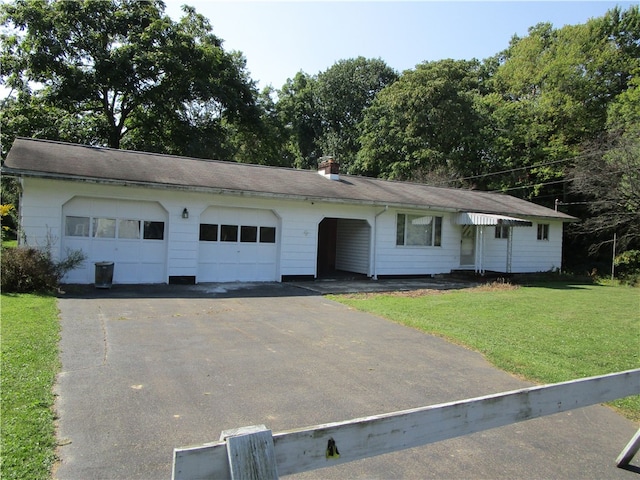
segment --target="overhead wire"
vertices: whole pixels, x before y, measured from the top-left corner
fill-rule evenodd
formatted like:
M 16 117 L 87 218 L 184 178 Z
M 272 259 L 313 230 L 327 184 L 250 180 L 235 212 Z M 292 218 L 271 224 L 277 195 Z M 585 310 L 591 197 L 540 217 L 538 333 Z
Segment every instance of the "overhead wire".
M 599 152 L 592 152 L 590 153 L 584 153 L 575 156 L 526 166 L 516 167 L 509 169 L 470 176 L 457 178 L 445 181 L 434 183 L 433 186 L 441 186 L 453 183 L 482 178 L 511 173 L 523 170 L 527 170 L 570 161 L 589 157 L 599 155 Z

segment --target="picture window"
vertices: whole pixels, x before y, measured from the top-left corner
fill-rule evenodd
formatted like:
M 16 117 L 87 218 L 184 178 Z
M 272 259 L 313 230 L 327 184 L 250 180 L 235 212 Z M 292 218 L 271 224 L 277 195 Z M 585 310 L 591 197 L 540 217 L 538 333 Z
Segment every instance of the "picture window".
M 401 246 L 442 246 L 442 217 L 438 216 L 412 215 L 408 214 L 397 214 L 396 245 Z

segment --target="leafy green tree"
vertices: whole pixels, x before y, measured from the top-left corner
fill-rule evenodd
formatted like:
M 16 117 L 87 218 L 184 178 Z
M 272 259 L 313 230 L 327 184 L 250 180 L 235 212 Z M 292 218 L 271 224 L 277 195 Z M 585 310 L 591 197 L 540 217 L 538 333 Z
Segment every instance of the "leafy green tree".
M 285 144 L 285 157 L 290 158 L 290 164 L 299 168 L 316 168 L 319 157 L 330 154 L 339 160 L 343 172 L 350 172 L 360 146 L 358 138 L 358 126 L 364 117 L 364 113 L 373 101 L 377 93 L 397 79 L 397 74 L 380 59 L 369 59 L 359 57 L 354 59 L 340 60 L 325 71 L 313 76 L 300 72 L 286 83 L 278 93 L 277 110 L 288 139 Z
M 222 121 L 243 123 L 256 117 L 254 84 L 248 79 L 238 56 L 224 52 L 221 40 L 212 33 L 210 23 L 192 8 L 183 6 L 184 16 L 176 23 L 164 13 L 164 4 L 159 0 L 138 1 L 128 0 L 84 0 L 72 1 L 25 0 L 1 5 L 0 21 L 8 33 L 2 34 L 3 81 L 19 102 L 34 98 L 48 107 L 62 110 L 93 134 L 95 144 L 174 153 L 187 153 L 189 146 L 196 145 L 190 152 L 198 156 L 215 156 L 217 147 L 223 143 L 220 138 Z M 191 136 L 194 123 L 196 135 Z
M 590 20 L 585 24 L 554 29 L 550 24 L 540 24 L 530 29 L 525 38 L 514 37 L 509 47 L 501 56 L 501 62 L 491 80 L 495 92 L 483 100 L 491 112 L 493 125 L 492 158 L 503 169 L 515 169 L 514 174 L 503 179 L 502 188 L 529 198 L 546 199 L 550 201 L 565 194 L 565 176 L 574 159 L 579 159 L 580 148 L 587 140 L 597 138 L 606 127 L 607 109 L 612 100 L 627 89 L 633 71 L 640 60 L 640 16 L 637 6 L 623 12 L 618 8 L 611 10 L 603 17 Z
M 315 84 L 315 97 L 321 124 L 321 133 L 317 141 L 324 154 L 332 155 L 340 162 L 342 171 L 349 172 L 360 148 L 358 137 L 358 126 L 363 119 L 367 108 L 371 105 L 377 93 L 398 79 L 398 74 L 381 59 L 367 59 L 359 56 L 358 58 L 338 61 L 331 67 L 318 75 Z
M 316 80 L 311 76 L 301 71 L 295 75 L 293 79 L 289 79 L 278 93 L 277 113 L 285 130 L 286 139 L 285 146 L 285 154 L 289 159 L 292 167 L 305 169 L 317 167 L 317 161 L 323 154 L 322 149 L 318 142 L 321 132 L 321 123 L 315 91 Z
M 361 147 L 354 167 L 355 171 L 365 175 L 396 179 L 420 179 L 431 172 L 440 171 L 446 176 L 459 177 L 479 173 L 482 169 L 482 150 L 481 143 L 484 119 L 480 110 L 476 108 L 480 87 L 480 64 L 477 60 L 467 61 L 443 60 L 418 65 L 415 70 L 405 72 L 396 82 L 379 92 L 372 104 L 366 111 L 361 127 Z
M 239 162 L 266 165 L 291 167 L 295 162 L 286 147 L 288 139 L 286 130 L 278 111 L 277 105 L 274 99 L 275 93 L 273 87 L 267 87 L 258 96 L 257 105 L 260 111 L 260 116 L 257 122 L 249 128 L 232 124 L 225 124 L 229 139 L 230 157 Z
M 589 253 L 598 254 L 602 247 L 612 244 L 614 232 L 617 237 L 617 252 L 640 248 L 640 77 L 635 76 L 629 89 L 624 92 L 609 106 L 608 131 L 596 141 L 589 141 L 581 162 L 577 162 L 571 173 L 571 190 L 578 198 L 585 200 L 587 214 L 584 221 L 574 226 L 572 234 L 578 237 L 583 236 L 589 239 Z

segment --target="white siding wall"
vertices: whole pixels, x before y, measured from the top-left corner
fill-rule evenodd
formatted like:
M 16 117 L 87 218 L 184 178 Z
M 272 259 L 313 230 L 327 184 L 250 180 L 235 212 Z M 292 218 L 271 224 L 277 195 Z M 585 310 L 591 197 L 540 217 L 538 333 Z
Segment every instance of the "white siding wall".
M 103 215 L 107 217 L 165 220 L 165 241 L 136 249 L 112 244 L 103 248 L 96 241 L 85 268 L 70 273 L 66 281 L 93 283 L 95 261 L 110 260 L 104 256 L 112 248 L 118 248 L 114 282 L 123 283 L 167 282 L 170 276 L 200 276 L 209 281 L 202 271 L 199 241 L 199 225 L 207 209 L 213 206 L 270 211 L 277 222 L 276 244 L 265 254 L 272 263 L 274 247 L 276 260 L 274 279 L 279 280 L 283 276 L 316 276 L 318 226 L 324 217 L 339 218 L 338 268 L 374 275 L 425 275 L 443 273 L 459 268 L 461 227 L 454 224 L 452 214 L 426 211 L 388 209 L 364 206 L 215 194 L 26 178 L 22 180 L 24 189 L 21 210 L 23 228 L 29 245 L 45 245 L 47 234 L 56 241 L 54 253 L 61 256 L 63 240 L 72 248 L 76 239 L 63 238 L 64 212 L 78 212 L 79 204 L 90 210 L 82 215 Z M 514 228 L 512 272 L 527 272 L 544 271 L 560 267 L 563 223 L 550 221 L 549 240 L 536 240 L 536 223 L 531 227 Z M 396 215 L 400 212 L 442 216 L 442 246 L 426 247 L 396 246 Z M 485 269 L 503 271 L 506 265 L 506 241 L 495 241 L 492 228 L 486 228 Z M 157 265 L 146 270 L 135 266 L 137 260 Z M 181 218 L 185 206 L 189 212 L 189 219 Z M 253 267 L 249 267 L 244 278 L 250 278 Z M 73 198 L 89 199 L 84 205 Z M 154 212 L 159 218 L 146 218 Z M 152 211 L 145 210 L 154 204 Z M 363 255 L 368 255 L 368 264 Z M 365 241 L 365 230 L 369 238 Z
M 427 275 L 443 273 L 448 273 L 459 267 L 461 230 L 459 226 L 453 226 L 450 214 L 424 211 L 420 212 L 388 209 L 390 210 L 379 216 L 377 220 L 377 230 L 376 247 L 378 254 L 376 261 L 376 275 Z M 421 247 L 413 246 L 396 246 L 396 217 L 398 213 L 422 214 L 442 216 L 442 245 Z
M 71 196 L 62 188 L 53 184 L 31 179 L 24 179 L 22 183 L 23 187 L 23 194 L 21 198 L 20 210 L 21 224 L 25 238 L 19 239 L 30 246 L 45 246 L 47 242 L 47 237 L 51 238 L 55 243 L 53 251 L 55 257 L 60 257 L 60 243 L 62 236 L 62 227 L 63 221 L 61 207 Z
M 562 222 L 544 220 L 539 222 L 533 222 L 533 228 L 514 229 L 512 265 L 512 272 L 526 273 L 550 271 L 561 268 L 562 260 L 562 249 L 563 227 Z M 537 240 L 537 227 L 538 223 L 549 224 L 549 240 Z
M 508 239 L 495 239 L 495 226 L 484 226 L 483 253 L 482 266 L 485 271 L 506 272 L 507 258 L 507 249 Z M 532 227 L 513 227 L 510 233 L 517 235 L 519 230 L 530 230 Z
M 317 249 L 318 225 L 323 218 L 320 209 L 302 203 L 298 205 L 280 205 L 277 210 L 282 219 L 281 266 L 281 276 L 312 276 L 316 274 Z
M 562 222 L 544 220 L 539 222 L 533 221 L 533 227 L 514 227 L 510 230 L 513 237 L 512 245 L 511 273 L 529 273 L 549 271 L 561 268 L 562 254 L 562 236 L 563 226 Z M 507 272 L 507 239 L 495 239 L 495 227 L 485 226 L 484 261 L 483 266 L 485 270 L 499 272 Z M 549 224 L 549 240 L 537 240 L 537 223 Z
M 371 230 L 368 223 L 364 220 L 344 219 L 338 219 L 337 226 L 337 240 L 336 269 L 346 271 L 364 274 L 366 275 L 370 273 L 369 265 L 370 261 L 370 250 L 369 246 L 371 238 Z

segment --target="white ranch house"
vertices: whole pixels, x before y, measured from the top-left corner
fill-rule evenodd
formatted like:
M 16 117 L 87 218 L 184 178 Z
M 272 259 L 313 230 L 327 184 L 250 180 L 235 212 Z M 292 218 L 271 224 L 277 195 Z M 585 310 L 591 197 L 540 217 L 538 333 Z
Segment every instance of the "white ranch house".
M 88 257 L 83 267 L 69 273 L 64 280 L 68 283 L 93 284 L 96 262 L 114 262 L 114 284 L 258 281 L 281 281 L 293 278 L 318 278 L 338 271 L 358 273 L 367 277 L 446 274 L 458 270 L 516 273 L 548 271 L 561 268 L 563 224 L 576 219 L 557 211 L 503 194 L 438 187 L 339 174 L 337 162 L 325 159 L 318 172 L 170 156 L 17 137 L 3 166 L 3 174 L 21 178 L 20 224 L 28 245 L 44 245 L 48 236 L 57 240 L 55 253 L 63 257 L 66 249 L 82 249 Z

